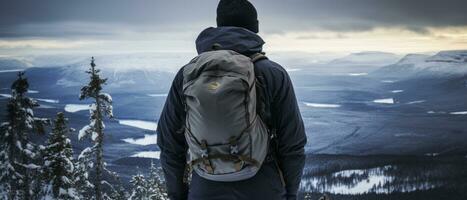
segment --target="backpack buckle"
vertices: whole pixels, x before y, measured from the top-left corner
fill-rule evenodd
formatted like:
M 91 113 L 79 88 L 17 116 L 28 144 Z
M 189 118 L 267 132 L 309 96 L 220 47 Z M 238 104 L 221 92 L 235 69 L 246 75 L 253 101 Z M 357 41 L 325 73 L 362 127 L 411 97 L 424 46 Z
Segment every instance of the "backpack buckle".
M 207 158 L 208 156 L 208 154 L 207 149 L 203 149 L 202 151 L 201 149 L 201 157 L 203 158 Z
M 239 149 L 237 143 L 238 143 L 236 138 L 237 137 L 233 136 L 229 139 L 230 149 L 230 154 L 235 155 L 237 155 L 239 153 Z
M 234 155 L 238 154 L 238 146 L 236 145 L 232 146 L 230 146 L 230 154 Z
M 206 170 L 207 170 L 207 172 L 212 174 L 214 172 L 214 168 L 211 163 L 208 157 L 209 157 L 208 154 L 207 142 L 206 140 L 202 140 L 201 143 L 201 157 Z
M 200 148 L 201 146 L 201 150 L 200 153 L 201 151 L 201 156 L 202 158 L 206 158 L 208 157 L 208 153 L 207 144 L 206 140 L 202 140 L 201 143 Z

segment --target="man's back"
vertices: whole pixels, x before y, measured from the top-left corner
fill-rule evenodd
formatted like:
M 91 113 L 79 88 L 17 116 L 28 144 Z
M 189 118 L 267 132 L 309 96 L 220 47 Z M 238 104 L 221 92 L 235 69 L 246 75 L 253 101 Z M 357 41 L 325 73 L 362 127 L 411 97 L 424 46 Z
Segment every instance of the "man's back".
M 234 200 L 251 199 L 295 199 L 297 194 L 305 159 L 304 150 L 306 139 L 304 128 L 291 81 L 286 71 L 278 64 L 265 58 L 256 62 L 254 71 L 259 84 L 257 93 L 262 93 L 257 101 L 263 103 L 268 112 L 264 112 L 262 119 L 276 132 L 275 145 L 270 149 L 267 157 L 260 169 L 253 177 L 245 180 L 230 182 L 211 181 L 201 177 L 193 171 L 190 186 L 184 182 L 188 146 L 184 135 L 186 111 L 184 106 L 183 81 L 183 67 L 177 74 L 174 80 L 159 121 L 158 130 L 158 144 L 161 150 L 161 163 L 165 176 L 170 199 L 199 199 L 203 200 L 218 199 Z M 262 52 L 263 40 L 257 35 L 258 27 L 255 8 L 245 0 L 222 0 L 219 5 L 217 22 L 219 27 L 206 29 L 198 37 L 196 41 L 196 48 L 199 54 L 217 49 L 231 50 L 249 57 L 256 53 Z M 249 13 L 235 13 L 245 11 Z
M 284 174 L 286 188 L 282 186 L 278 168 L 271 159 L 265 161 L 259 172 L 253 178 L 236 182 L 215 182 L 204 179 L 193 173 L 189 194 L 190 199 L 252 199 L 256 197 L 262 199 L 282 199 L 287 195 L 296 195 L 304 162 L 304 147 L 306 140 L 303 124 L 299 111 L 290 79 L 285 70 L 279 65 L 269 60 L 265 59 L 255 63 L 255 74 L 263 86 L 263 96 L 268 103 L 271 116 L 270 119 L 277 129 L 278 152 L 277 159 L 280 169 Z M 183 96 L 181 90 L 183 82 L 182 68 L 175 78 L 163 112 L 159 121 L 158 134 L 159 132 L 158 143 L 161 148 L 161 161 L 165 172 L 169 194 L 175 199 L 185 199 L 187 194 L 187 186 L 182 182 L 186 159 L 186 153 L 187 147 L 183 133 L 184 118 L 186 114 L 183 107 Z M 197 40 L 197 49 L 199 53 L 210 51 L 213 44 L 219 44 L 222 48 L 236 51 L 247 56 L 261 51 L 264 43 L 259 36 L 243 28 L 231 27 L 220 27 L 218 28 L 209 28 L 202 32 Z

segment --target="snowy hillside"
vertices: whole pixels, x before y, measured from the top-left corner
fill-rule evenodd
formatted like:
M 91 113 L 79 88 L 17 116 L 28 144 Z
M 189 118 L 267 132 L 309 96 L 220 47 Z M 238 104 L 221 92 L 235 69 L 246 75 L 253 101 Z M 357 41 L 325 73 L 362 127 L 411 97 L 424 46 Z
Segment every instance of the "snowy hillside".
M 382 68 L 375 72 L 375 74 L 385 76 L 394 76 L 405 77 L 417 75 L 418 76 L 428 76 L 433 75 L 437 76 L 448 75 L 463 75 L 467 74 L 467 49 L 462 51 L 442 51 L 432 56 L 420 54 L 409 54 L 403 58 L 398 62 L 394 64 L 386 66 Z
M 108 78 L 107 86 L 108 92 L 119 92 L 126 91 L 155 93 L 166 92 L 176 71 L 190 60 L 194 56 L 190 53 L 140 53 L 134 54 L 100 55 L 96 56 L 96 64 L 101 70 L 104 76 Z M 18 70 L 25 70 L 30 81 L 37 87 L 53 89 L 57 94 L 61 92 L 66 93 L 76 93 L 76 90 L 86 82 L 87 78 L 86 70 L 88 70 L 90 56 L 82 55 L 46 55 L 34 56 L 13 57 L 6 57 L 0 58 L 0 72 L 10 72 Z M 6 82 L 11 82 L 8 76 Z
M 369 65 L 382 66 L 390 64 L 397 62 L 400 58 L 400 56 L 392 53 L 383 52 L 371 51 L 364 51 L 366 52 L 353 53 L 344 57 L 332 60 L 332 61 L 328 63 L 331 65 Z
M 15 60 L 24 63 L 25 67 L 49 67 L 72 66 L 89 66 L 89 59 L 94 56 L 101 69 L 113 69 L 121 71 L 130 71 L 135 69 L 139 69 L 159 71 L 165 71 L 174 72 L 179 68 L 189 62 L 195 55 L 195 53 L 168 53 L 143 53 L 123 54 L 101 55 L 80 55 L 82 54 L 74 55 L 31 55 L 12 58 L 8 57 L 0 58 L 0 69 L 3 69 L 2 60 Z
M 131 70 L 127 70 L 107 68 L 102 68 L 102 73 L 108 80 L 106 89 L 110 92 L 119 92 L 123 91 L 130 92 L 142 92 L 146 91 L 149 93 L 164 91 L 168 90 L 167 86 L 171 81 L 175 74 L 171 72 L 160 71 L 154 70 L 140 69 L 135 65 L 135 69 Z M 25 71 L 30 81 L 39 87 L 43 87 L 53 89 L 56 91 L 71 92 L 76 92 L 75 89 L 86 83 L 87 79 L 86 78 L 87 74 L 85 72 L 87 69 L 86 65 L 74 64 L 76 65 L 57 67 L 30 68 Z
M 396 63 L 395 65 L 408 65 L 416 63 L 425 62 L 426 59 L 430 57 L 429 55 L 421 54 L 408 54 L 405 56 Z
M 467 50 L 455 50 L 453 51 L 442 51 L 435 55 L 427 59 L 427 62 L 439 62 L 458 63 L 467 63 Z
M 17 70 L 26 68 L 31 66 L 33 65 L 26 60 L 21 58 L 9 57 L 0 57 L 0 72 L 4 71 Z

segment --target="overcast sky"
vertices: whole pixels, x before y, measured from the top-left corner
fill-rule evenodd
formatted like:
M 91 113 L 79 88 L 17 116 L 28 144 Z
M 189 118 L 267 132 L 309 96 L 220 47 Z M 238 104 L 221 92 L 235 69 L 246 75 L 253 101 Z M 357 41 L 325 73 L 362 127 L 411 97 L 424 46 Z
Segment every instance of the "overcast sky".
M 99 0 L 95 1 L 87 0 L 72 1 L 56 0 L 1 0 L 0 5 L 0 54 L 88 52 L 120 53 L 129 52 L 194 52 L 194 41 L 198 33 L 208 26 L 215 26 L 217 0 Z M 340 52 L 375 51 L 386 51 L 398 53 L 419 52 L 426 52 L 453 49 L 467 49 L 467 1 L 462 0 L 251 0 L 258 10 L 260 26 L 260 34 L 266 41 L 265 50 L 270 51 Z

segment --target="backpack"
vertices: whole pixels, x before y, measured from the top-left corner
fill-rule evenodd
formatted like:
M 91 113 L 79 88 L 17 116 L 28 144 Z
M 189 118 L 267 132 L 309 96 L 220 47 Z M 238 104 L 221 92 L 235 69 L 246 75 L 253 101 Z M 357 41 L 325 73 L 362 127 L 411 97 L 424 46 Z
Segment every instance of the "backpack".
M 266 56 L 256 55 L 253 59 L 231 50 L 216 50 L 202 53 L 185 66 L 183 72 L 183 92 L 186 115 L 185 124 L 185 136 L 188 146 L 188 165 L 200 176 L 209 180 L 226 182 L 244 180 L 252 177 L 258 172 L 268 152 L 269 144 L 269 135 L 267 127 L 257 112 L 257 104 L 256 79 L 254 71 L 254 62 Z

